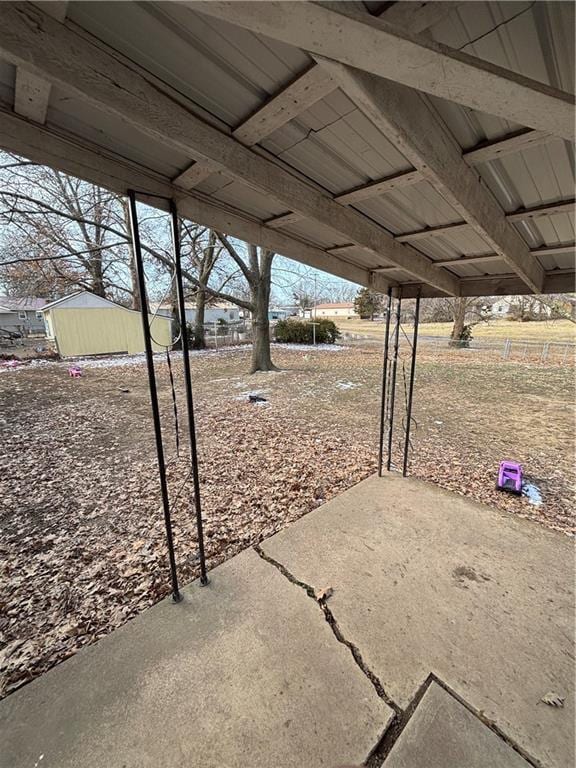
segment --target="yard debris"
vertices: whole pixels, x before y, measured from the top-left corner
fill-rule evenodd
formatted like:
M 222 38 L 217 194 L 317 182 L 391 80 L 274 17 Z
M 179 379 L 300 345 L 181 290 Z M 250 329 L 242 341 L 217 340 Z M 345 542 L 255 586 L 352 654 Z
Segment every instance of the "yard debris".
M 79 386 L 61 387 L 69 362 L 33 361 L 0 378 L 2 463 L 0 490 L 0 698 L 118 627 L 170 593 L 168 564 L 144 357 L 74 361 L 90 374 Z M 300 348 L 273 348 L 273 354 L 284 373 L 247 376 L 250 350 L 200 354 L 192 361 L 207 564 L 211 568 L 278 531 L 376 471 L 381 351 L 340 348 L 339 355 L 310 350 L 305 364 Z M 533 404 L 525 393 L 518 410 L 510 412 L 515 429 L 496 431 L 495 410 L 517 406 L 514 365 L 447 358 L 429 357 L 423 344 L 419 360 L 415 409 L 421 424 L 408 473 L 563 532 L 573 531 L 572 500 L 573 495 L 571 372 L 538 368 L 526 380 L 526 365 L 517 368 L 524 391 L 536 392 Z M 167 365 L 160 356 L 156 363 L 167 466 L 168 487 L 173 504 L 174 537 L 179 577 L 183 585 L 198 576 L 199 570 L 189 459 L 175 457 L 173 416 Z M 498 494 L 493 485 L 493 463 L 514 447 L 539 481 L 545 501 L 538 507 L 525 498 Z M 534 412 L 541 413 L 544 394 L 554 403 L 554 428 L 535 433 Z M 185 402 L 181 352 L 173 355 L 179 404 Z M 360 386 L 334 398 L 334 382 L 347 381 L 352 372 Z M 270 399 L 275 407 L 246 408 L 249 393 Z M 446 409 L 446 386 L 456 381 L 459 394 Z M 130 389 L 130 399 L 118 396 L 118 367 L 123 365 L 121 390 Z M 401 439 L 394 439 L 394 463 L 400 464 Z M 431 424 L 438 413 L 446 414 L 441 432 Z M 329 600 L 331 586 L 315 599 Z M 427 387 L 427 397 L 419 397 L 418 387 Z
M 565 697 L 553 692 L 548 692 L 542 697 L 541 701 L 546 704 L 553 707 L 559 708 L 563 708 L 564 706 Z
M 315 590 L 314 593 L 315 599 L 319 602 L 325 601 L 329 599 L 332 595 L 334 591 L 332 587 L 327 587 Z
M 267 402 L 267 399 L 257 394 L 249 394 L 248 398 L 250 403 L 263 403 Z

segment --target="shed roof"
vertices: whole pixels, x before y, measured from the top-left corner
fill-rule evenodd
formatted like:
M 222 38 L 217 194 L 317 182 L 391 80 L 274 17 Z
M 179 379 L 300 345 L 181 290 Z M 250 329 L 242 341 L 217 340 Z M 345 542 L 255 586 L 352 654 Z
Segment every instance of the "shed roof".
M 175 198 L 184 216 L 359 283 L 381 289 L 402 287 L 403 295 L 476 295 L 566 291 L 574 289 L 574 165 L 573 160 L 574 4 L 559 2 L 402 2 L 368 5 L 378 18 L 359 3 L 323 4 L 312 2 L 75 2 L 51 3 L 40 9 L 30 3 L 3 3 L 0 30 L 0 145 L 122 193 L 135 188 L 146 201 L 162 207 L 160 196 Z M 41 86 L 30 89 L 32 74 Z
M 0 296 L 0 305 L 5 308 L 12 311 L 37 311 L 42 309 L 47 304 L 47 300 L 43 298 L 27 297 L 24 298 Z

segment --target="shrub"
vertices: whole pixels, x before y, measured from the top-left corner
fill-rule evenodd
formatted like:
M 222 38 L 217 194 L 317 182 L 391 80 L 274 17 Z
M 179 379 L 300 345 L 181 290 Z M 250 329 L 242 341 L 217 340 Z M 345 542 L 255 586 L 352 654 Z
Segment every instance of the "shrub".
M 275 341 L 283 343 L 312 344 L 314 339 L 313 323 L 310 321 L 289 319 L 278 321 L 275 327 Z M 326 319 L 321 319 L 316 325 L 316 343 L 323 344 L 329 344 L 333 343 L 340 337 L 340 333 L 337 328 L 334 322 Z

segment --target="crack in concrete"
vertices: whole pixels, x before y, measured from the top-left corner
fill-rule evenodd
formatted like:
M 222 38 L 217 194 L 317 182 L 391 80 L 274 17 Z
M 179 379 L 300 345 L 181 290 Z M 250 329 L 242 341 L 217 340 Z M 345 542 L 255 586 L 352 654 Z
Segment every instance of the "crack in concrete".
M 388 727 L 404 712 L 393 700 L 387 693 L 382 683 L 376 675 L 367 665 L 358 647 L 344 636 L 336 620 L 325 599 L 317 599 L 313 587 L 299 580 L 282 564 L 265 553 L 259 545 L 254 545 L 254 551 L 264 560 L 273 566 L 292 583 L 303 589 L 306 593 L 320 608 L 336 639 L 348 648 L 357 666 L 373 686 L 377 694 L 394 712 L 394 716 Z
M 369 753 L 363 764 L 365 768 L 385 768 L 384 762 L 401 735 L 430 685 L 435 682 L 445 690 L 511 748 L 524 758 L 532 768 L 543 768 L 542 764 L 506 735 L 495 723 L 484 716 L 433 673 L 429 674 L 404 710 L 388 695 L 381 681 L 365 662 L 358 647 L 344 636 L 332 612 L 324 599 L 317 599 L 314 588 L 310 585 L 296 578 L 284 565 L 267 554 L 257 544 L 252 547 L 262 559 L 274 567 L 293 584 L 299 586 L 320 608 L 336 639 L 348 648 L 357 666 L 373 686 L 377 694 L 392 710 L 394 714 L 384 730 L 380 738 Z

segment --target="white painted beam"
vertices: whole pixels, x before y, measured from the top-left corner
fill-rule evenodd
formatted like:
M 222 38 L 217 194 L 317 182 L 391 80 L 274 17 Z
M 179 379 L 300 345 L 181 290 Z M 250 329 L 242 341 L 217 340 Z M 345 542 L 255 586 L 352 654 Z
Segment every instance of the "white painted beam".
M 253 146 L 337 88 L 337 84 L 323 70 L 316 65 L 312 65 L 310 69 L 298 76 L 295 80 L 272 97 L 251 116 L 233 131 L 233 136 L 247 146 Z
M 469 296 L 522 295 L 531 293 L 528 288 L 518 276 L 513 274 L 503 274 L 498 276 L 461 278 L 461 296 Z M 564 270 L 556 269 L 545 273 L 542 294 L 571 293 L 576 290 L 576 274 L 574 270 Z M 412 283 L 401 283 L 403 298 L 414 298 L 421 292 L 422 298 L 434 297 L 439 295 L 433 288 Z
M 465 151 L 463 156 L 468 165 L 475 166 L 487 162 L 499 159 L 521 151 L 545 145 L 556 139 L 557 137 L 546 132 L 526 129 L 498 139 L 484 142 L 478 146 Z
M 287 2 L 272 0 L 261 2 L 207 0 L 203 2 L 188 0 L 187 4 L 198 11 L 305 50 L 312 53 L 447 100 L 570 140 L 575 138 L 574 113 L 574 96 L 417 35 L 339 3 Z
M 51 89 L 51 84 L 43 78 L 39 77 L 22 66 L 18 66 L 16 72 L 14 102 L 14 112 L 41 124 L 45 124 Z M 52 2 L 43 2 L 35 3 L 59 22 L 63 22 L 65 18 L 68 4 L 67 0 L 52 0 Z
M 272 162 L 245 147 L 232 137 L 205 123 L 156 89 L 145 78 L 123 62 L 118 54 L 111 55 L 103 45 L 89 44 L 74 31 L 56 22 L 28 3 L 5 3 L 3 7 L 3 22 L 0 26 L 0 50 L 5 58 L 16 64 L 26 63 L 36 74 L 70 89 L 76 95 L 96 105 L 105 112 L 115 115 L 158 143 L 206 160 L 230 176 L 264 193 L 292 210 L 329 227 L 384 260 L 398 265 L 422 282 L 431 282 L 441 291 L 453 295 L 458 293 L 458 281 L 454 276 L 433 267 L 430 260 L 410 246 L 397 243 L 390 234 L 361 214 L 338 204 L 329 197 Z
M 484 254 L 480 255 L 464 256 L 454 259 L 438 260 L 434 262 L 435 266 L 440 267 L 448 267 L 461 264 L 479 264 L 497 261 L 503 261 L 502 257 L 497 254 Z M 552 246 L 544 246 L 537 248 L 531 249 L 530 253 L 532 257 L 551 255 L 556 255 L 568 253 L 576 254 L 576 243 L 572 242 L 567 244 Z M 379 272 L 390 268 L 378 268 Z
M 206 162 L 194 162 L 191 166 L 172 179 L 174 184 L 186 189 L 191 189 L 199 185 L 215 172 L 218 172 L 219 167 Z
M 522 209 L 506 214 L 506 218 L 510 221 L 521 221 L 535 219 L 561 213 L 570 213 L 574 217 L 575 209 L 575 199 L 546 204 Z
M 446 199 L 472 228 L 479 235 L 495 250 L 526 283 L 536 293 L 541 292 L 544 275 L 542 268 L 530 255 L 528 247 L 511 223 L 506 220 L 503 210 L 481 180 L 463 160 L 460 148 L 439 117 L 427 98 L 412 89 L 333 62 L 325 62 L 326 70 L 338 81 L 345 92 L 379 129 Z
M 349 262 L 301 239 L 267 229 L 262 223 L 226 205 L 219 203 L 197 193 L 177 188 L 168 179 L 97 146 L 45 127 L 33 124 L 14 114 L 0 110 L 0 147 L 36 162 L 42 163 L 122 195 L 132 188 L 139 191 L 141 199 L 153 206 L 167 210 L 167 198 L 176 198 L 180 214 L 201 225 L 211 227 L 337 276 L 385 292 L 389 285 L 388 281 L 375 275 L 369 270 Z

